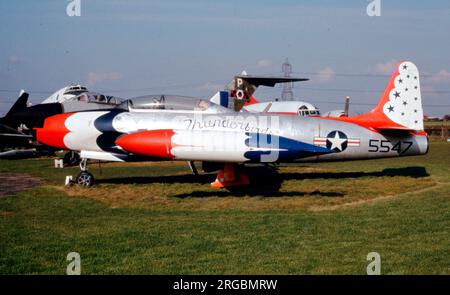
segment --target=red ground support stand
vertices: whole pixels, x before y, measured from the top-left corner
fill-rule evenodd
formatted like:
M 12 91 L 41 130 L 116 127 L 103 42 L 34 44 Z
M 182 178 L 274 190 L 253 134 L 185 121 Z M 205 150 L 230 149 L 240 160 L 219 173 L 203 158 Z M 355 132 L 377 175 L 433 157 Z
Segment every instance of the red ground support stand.
M 225 163 L 224 169 L 219 171 L 217 175 L 216 179 L 212 184 L 211 182 L 211 187 L 216 188 L 223 188 L 233 186 L 240 186 L 249 185 L 250 183 L 248 176 L 237 168 L 237 165 L 232 163 Z

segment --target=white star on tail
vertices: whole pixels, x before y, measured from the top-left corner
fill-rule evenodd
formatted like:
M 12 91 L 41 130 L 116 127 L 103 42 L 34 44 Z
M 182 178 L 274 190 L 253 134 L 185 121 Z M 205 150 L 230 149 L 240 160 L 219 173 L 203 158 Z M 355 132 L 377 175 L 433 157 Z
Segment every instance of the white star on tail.
M 336 148 L 340 151 L 342 151 L 342 145 L 346 140 L 347 142 L 347 138 L 340 138 L 338 132 L 336 132 L 334 138 L 328 138 L 328 141 L 330 141 L 332 145 L 331 145 L 330 149 L 333 150 Z

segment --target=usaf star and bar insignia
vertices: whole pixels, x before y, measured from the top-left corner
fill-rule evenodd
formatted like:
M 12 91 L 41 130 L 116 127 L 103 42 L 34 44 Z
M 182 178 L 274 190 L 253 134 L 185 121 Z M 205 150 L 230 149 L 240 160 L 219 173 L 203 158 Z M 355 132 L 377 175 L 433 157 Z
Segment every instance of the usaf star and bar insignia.
M 314 137 L 314 142 L 313 140 L 314 145 L 323 146 L 335 152 L 340 152 L 344 151 L 348 147 L 356 147 L 360 146 L 360 139 L 352 138 L 348 138 L 344 132 L 335 130 L 331 132 L 325 137 Z

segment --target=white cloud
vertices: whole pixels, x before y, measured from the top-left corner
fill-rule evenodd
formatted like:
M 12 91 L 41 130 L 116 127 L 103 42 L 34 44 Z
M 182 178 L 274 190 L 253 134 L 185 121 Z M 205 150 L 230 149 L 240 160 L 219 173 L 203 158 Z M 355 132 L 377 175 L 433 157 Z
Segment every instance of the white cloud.
M 91 86 L 99 82 L 100 82 L 108 80 L 118 80 L 122 78 L 122 76 L 120 73 L 116 72 L 99 73 L 95 72 L 90 72 L 88 73 L 87 84 L 89 86 Z
M 19 56 L 13 55 L 9 57 L 8 62 L 11 64 L 19 64 L 23 61 L 18 57 Z
M 428 92 L 427 95 L 427 96 L 431 95 L 435 95 L 432 93 L 436 90 L 434 86 L 429 84 L 430 83 L 422 83 L 422 80 L 421 83 L 420 88 L 422 93 L 424 92 Z
M 374 74 L 383 75 L 389 75 L 393 73 L 395 68 L 400 62 L 397 60 L 393 59 L 384 63 L 379 63 L 374 66 L 371 68 L 370 69 L 370 73 Z
M 258 61 L 256 65 L 259 68 L 269 67 L 272 66 L 273 63 L 272 60 L 268 59 L 262 59 Z
M 226 85 L 215 83 L 208 82 L 198 87 L 199 90 L 212 91 L 217 91 L 224 90 L 225 86 Z
M 430 81 L 434 83 L 437 83 L 450 82 L 450 72 L 444 69 L 442 69 L 442 70 L 435 74 L 431 76 Z
M 318 72 L 318 81 L 321 82 L 326 82 L 330 81 L 333 77 L 335 73 L 335 72 L 331 67 L 327 67 L 319 71 Z

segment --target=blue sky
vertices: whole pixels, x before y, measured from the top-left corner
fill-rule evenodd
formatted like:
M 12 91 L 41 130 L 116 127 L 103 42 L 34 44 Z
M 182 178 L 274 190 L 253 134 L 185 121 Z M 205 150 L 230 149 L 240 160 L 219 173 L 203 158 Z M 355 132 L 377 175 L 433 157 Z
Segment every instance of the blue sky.
M 349 94 L 352 99 L 351 111 L 356 114 L 366 111 L 377 101 L 396 62 L 407 59 L 416 63 L 422 74 L 422 95 L 426 115 L 441 115 L 450 113 L 450 40 L 448 31 L 450 27 L 450 1 L 409 1 L 381 0 L 381 17 L 368 17 L 365 10 L 370 1 L 361 0 L 341 1 L 209 1 L 81 0 L 81 17 L 68 17 L 65 10 L 70 1 L 58 0 L 48 1 L 2 0 L 0 6 L 0 113 L 6 113 L 21 88 L 30 91 L 32 102 L 37 103 L 62 86 L 73 83 L 87 84 L 90 89 L 127 98 L 150 93 L 162 93 L 209 97 L 219 88 L 229 82 L 233 76 L 245 69 L 248 73 L 266 75 L 281 74 L 281 64 L 288 56 L 296 76 L 309 77 L 311 81 L 296 85 L 294 91 L 295 97 L 314 103 L 324 111 L 340 108 L 344 97 Z M 265 99 L 280 96 L 281 87 L 258 89 L 255 96 Z

